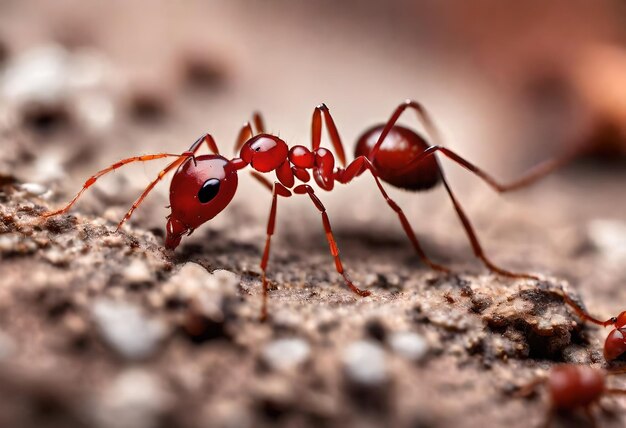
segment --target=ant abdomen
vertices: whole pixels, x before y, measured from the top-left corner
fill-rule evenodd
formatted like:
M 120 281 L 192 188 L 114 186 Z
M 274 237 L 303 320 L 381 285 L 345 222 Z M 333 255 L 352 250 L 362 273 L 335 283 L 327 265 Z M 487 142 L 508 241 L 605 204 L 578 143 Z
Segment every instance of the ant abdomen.
M 376 155 L 375 159 L 371 159 L 381 179 L 396 187 L 413 191 L 426 190 L 434 187 L 441 181 L 439 166 L 435 157 L 431 156 L 423 159 L 417 163 L 411 164 L 411 160 L 415 158 L 426 150 L 429 146 L 423 138 L 413 131 L 402 126 L 394 125 L 385 138 Z M 371 128 L 361 135 L 357 142 L 355 150 L 355 157 L 364 156 L 369 158 L 372 150 L 376 144 L 385 126 L 382 124 Z

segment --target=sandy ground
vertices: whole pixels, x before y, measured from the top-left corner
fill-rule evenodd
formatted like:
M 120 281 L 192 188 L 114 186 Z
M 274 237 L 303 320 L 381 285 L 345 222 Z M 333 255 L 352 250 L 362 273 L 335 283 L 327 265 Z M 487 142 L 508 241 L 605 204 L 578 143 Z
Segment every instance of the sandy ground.
M 384 119 L 399 101 L 414 94 L 430 106 L 449 144 L 502 178 L 513 178 L 522 167 L 512 161 L 519 150 L 492 143 L 506 134 L 508 105 L 478 82 L 468 85 L 464 71 L 423 61 L 419 46 L 411 57 L 377 37 L 365 38 L 377 56 L 360 56 L 346 48 L 364 36 L 357 23 L 324 22 L 323 29 L 344 28 L 340 41 L 312 25 L 294 29 L 298 14 L 287 9 L 282 15 L 257 7 L 211 5 L 172 11 L 190 28 L 202 21 L 194 13 L 211 11 L 211 20 L 195 32 L 184 31 L 152 10 L 74 9 L 79 24 L 100 14 L 105 25 L 62 27 L 61 13 L 36 2 L 39 12 L 8 2 L 2 15 L 10 48 L 2 70 L 14 68 L 20 51 L 31 52 L 54 35 L 66 46 L 36 52 L 37 62 L 19 70 L 58 68 L 68 81 L 55 92 L 43 77 L 43 94 L 4 95 L 0 126 L 0 426 L 94 427 L 401 426 L 412 427 L 539 426 L 548 407 L 546 395 L 517 399 L 512 392 L 559 362 L 577 362 L 603 367 L 602 346 L 606 331 L 582 324 L 562 302 L 561 290 L 581 299 L 596 316 L 604 319 L 625 309 L 626 235 L 623 162 L 578 164 L 518 193 L 499 196 L 449 163 L 444 163 L 489 255 L 505 268 L 539 274 L 543 281 L 511 280 L 492 275 L 474 257 L 443 189 L 417 194 L 389 190 L 406 211 L 432 258 L 454 268 L 452 276 L 435 273 L 419 263 L 395 219 L 368 177 L 321 197 L 327 206 L 345 264 L 354 280 L 373 294 L 361 299 L 346 290 L 334 269 L 317 212 L 303 199 L 281 201 L 270 266 L 270 320 L 260 324 L 260 260 L 271 196 L 243 173 L 237 196 L 227 211 L 183 241 L 174 253 L 163 248 L 167 182 L 151 196 L 121 233 L 114 226 L 159 167 L 151 165 L 128 167 L 99 182 L 68 215 L 43 221 L 37 215 L 68 200 L 87 176 L 120 158 L 140 153 L 184 150 L 202 131 L 211 130 L 227 154 L 240 125 L 254 108 L 262 108 L 270 128 L 292 144 L 307 144 L 311 108 L 323 100 L 331 107 L 348 148 L 364 128 Z M 623 426 L 626 401 L 608 398 L 598 416 L 603 427 Z M 127 37 L 139 14 L 150 27 L 142 37 Z M 589 426 L 582 415 L 557 420 L 563 426 Z M 27 30 L 15 25 L 15 18 L 44 23 Z M 255 31 L 255 24 L 275 18 L 271 32 Z M 173 39 L 155 48 L 167 26 Z M 199 45 L 213 46 L 210 55 L 198 54 Z

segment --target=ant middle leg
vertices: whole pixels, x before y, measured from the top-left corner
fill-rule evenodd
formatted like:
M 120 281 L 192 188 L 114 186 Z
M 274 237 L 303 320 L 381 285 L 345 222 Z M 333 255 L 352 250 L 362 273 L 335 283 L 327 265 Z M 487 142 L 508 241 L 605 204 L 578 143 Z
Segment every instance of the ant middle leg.
M 270 254 L 271 238 L 274 233 L 277 210 L 277 202 L 278 196 L 287 197 L 291 196 L 291 191 L 278 182 L 274 182 L 272 193 L 272 203 L 268 220 L 266 241 L 263 254 L 260 265 L 262 272 L 262 282 L 263 292 L 261 312 L 260 317 L 261 321 L 266 321 L 268 313 L 267 309 L 268 291 L 268 285 L 266 275 L 267 266 Z
M 343 277 L 348 288 L 353 292 L 363 297 L 369 296 L 371 292 L 367 290 L 363 290 L 357 287 L 352 281 L 343 267 L 339 254 L 339 252 L 325 207 L 317 196 L 316 196 L 312 187 L 308 185 L 298 185 L 292 190 L 297 194 L 308 194 L 311 200 L 320 213 L 331 253 L 334 259 L 336 269 Z
M 432 261 L 425 253 L 411 225 L 403 211 L 395 201 L 389 197 L 382 184 L 375 169 L 370 161 L 365 156 L 361 156 L 350 163 L 345 170 L 340 170 L 337 174 L 337 181 L 346 184 L 356 177 L 362 174 L 365 170 L 369 170 L 372 175 L 379 190 L 385 200 L 389 206 L 397 215 L 405 233 L 412 245 L 419 258 L 427 265 L 434 270 L 447 273 L 451 270 L 437 263 Z

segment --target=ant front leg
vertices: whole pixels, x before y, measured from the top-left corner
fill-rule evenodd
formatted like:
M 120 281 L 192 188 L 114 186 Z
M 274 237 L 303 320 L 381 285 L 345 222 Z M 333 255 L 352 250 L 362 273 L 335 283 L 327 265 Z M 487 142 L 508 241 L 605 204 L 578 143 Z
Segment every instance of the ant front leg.
M 315 108 L 312 118 L 312 151 L 314 152 L 319 148 L 321 143 L 322 121 L 322 115 L 323 115 L 327 130 L 332 144 L 336 154 L 342 167 L 346 167 L 346 158 L 344 148 L 336 126 L 328 108 L 324 103 Z
M 324 206 L 317 196 L 316 196 L 312 187 L 308 185 L 299 185 L 293 189 L 296 194 L 308 194 L 311 200 L 321 214 L 326 236 L 328 241 L 331 253 L 334 259 L 337 272 L 342 275 L 349 289 L 360 296 L 364 297 L 368 296 L 372 293 L 366 290 L 362 290 L 355 285 L 349 277 L 347 273 L 344 269 L 339 255 L 339 251 L 332 231 L 329 219 Z
M 78 200 L 87 189 L 96 183 L 99 178 L 125 165 L 136 162 L 143 162 L 171 157 L 180 158 L 173 163 L 177 162 L 182 158 L 187 159 L 187 152 L 180 154 L 176 154 L 164 153 L 131 157 L 121 160 L 102 170 L 87 179 L 81 189 L 67 205 L 60 209 L 42 214 L 42 217 L 46 218 L 66 213 Z
M 237 137 L 234 147 L 234 154 L 238 155 L 242 147 L 245 143 L 247 141 L 255 135 L 258 134 L 265 133 L 265 126 L 264 121 L 260 112 L 254 112 L 252 120 L 255 126 L 256 130 L 256 134 L 255 133 L 249 121 L 245 122 L 240 131 Z
M 385 190 L 372 163 L 365 156 L 361 156 L 350 163 L 345 170 L 339 170 L 336 177 L 339 182 L 346 184 L 356 177 L 362 174 L 365 170 L 369 170 L 372 175 L 379 190 L 385 200 L 389 206 L 397 215 L 400 221 L 406 235 L 410 241 L 420 259 L 426 264 L 433 269 L 442 272 L 451 272 L 448 268 L 434 262 L 426 255 L 411 225 L 403 211 L 395 201 L 391 199 Z
M 272 203 L 268 220 L 266 241 L 264 251 L 260 265 L 262 272 L 262 280 L 263 294 L 260 321 L 266 321 L 268 313 L 267 309 L 268 291 L 268 287 L 266 275 L 266 270 L 270 254 L 271 238 L 274 232 L 277 209 L 277 196 L 288 197 L 292 196 L 290 190 L 283 186 L 282 184 L 275 182 L 273 187 L 272 198 Z
M 193 143 L 187 152 L 183 153 L 180 158 L 166 166 L 163 170 L 160 171 L 156 179 L 151 182 L 137 200 L 133 204 L 129 210 L 118 224 L 116 231 L 119 231 L 125 222 L 130 219 L 134 212 L 158 183 L 162 180 L 165 175 L 182 164 L 188 159 L 191 158 L 195 164 L 195 155 L 199 150 L 203 143 L 207 145 L 210 151 L 219 156 L 219 150 L 213 137 L 209 134 L 206 134 Z
M 249 122 L 245 122 L 237 137 L 234 147 L 233 151 L 235 155 L 238 155 L 245 142 L 249 140 L 254 134 L 251 126 Z

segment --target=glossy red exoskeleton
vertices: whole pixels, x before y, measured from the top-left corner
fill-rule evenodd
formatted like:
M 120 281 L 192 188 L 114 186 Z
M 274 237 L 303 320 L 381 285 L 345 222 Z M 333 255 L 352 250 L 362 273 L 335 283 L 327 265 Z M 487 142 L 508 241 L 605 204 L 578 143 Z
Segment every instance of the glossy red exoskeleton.
M 604 321 L 591 315 L 569 296 L 565 294 L 562 295 L 566 304 L 568 304 L 580 318 L 591 323 L 605 327 L 611 326 L 613 328 L 607 336 L 604 344 L 603 353 L 606 361 L 611 362 L 625 355 L 626 353 L 626 311 L 621 312 L 618 316 L 610 318 Z
M 571 412 L 581 410 L 585 412 L 592 427 L 596 426 L 593 407 L 599 404 L 600 400 L 607 395 L 626 395 L 626 390 L 607 386 L 606 381 L 607 376 L 622 374 L 626 372 L 624 369 L 604 370 L 583 365 L 571 364 L 560 364 L 553 367 L 545 377 L 540 377 L 522 387 L 517 393 L 518 397 L 530 394 L 538 385 L 545 384 L 550 397 L 550 403 L 545 421 L 541 426 L 545 428 L 549 427 L 556 413 Z
M 230 203 L 237 189 L 239 170 L 250 166 L 253 176 L 269 189 L 273 196 L 267 228 L 267 238 L 261 262 L 263 290 L 262 318 L 266 316 L 267 285 L 266 270 L 276 215 L 278 197 L 290 197 L 293 193 L 308 196 L 320 214 L 337 271 L 343 276 L 348 287 L 360 296 L 368 296 L 370 292 L 359 288 L 352 282 L 343 267 L 325 208 L 309 183 L 311 178 L 322 190 L 331 191 L 336 183 L 346 184 L 365 172 L 371 174 L 382 197 L 399 218 L 404 231 L 421 260 L 437 271 L 448 272 L 447 268 L 433 261 L 425 254 L 411 225 L 402 210 L 389 196 L 383 187 L 381 181 L 403 189 L 415 191 L 428 189 L 442 183 L 465 230 L 475 254 L 493 272 L 509 277 L 537 279 L 532 275 L 512 272 L 499 267 L 486 256 L 468 218 L 452 190 L 434 154 L 440 153 L 477 175 L 500 193 L 526 186 L 572 158 L 569 154 L 541 164 L 511 184 L 503 185 L 465 159 L 440 144 L 437 130 L 425 109 L 416 101 L 406 101 L 397 107 L 388 122 L 369 129 L 357 141 L 354 160 L 348 164 L 340 136 L 329 110 L 324 104 L 315 108 L 312 119 L 312 141 L 310 149 L 300 145 L 289 148 L 284 140 L 265 132 L 263 120 L 258 112 L 253 116 L 254 132 L 251 123 L 245 123 L 238 136 L 235 147 L 236 158 L 228 159 L 221 155 L 212 136 L 207 134 L 198 139 L 187 151 L 180 154 L 163 153 L 129 158 L 116 163 L 89 178 L 80 191 L 66 206 L 56 211 L 43 214 L 47 217 L 67 212 L 85 190 L 94 184 L 99 177 L 128 163 L 171 157 L 177 158 L 165 167 L 135 202 L 119 224 L 118 230 L 154 187 L 168 172 L 176 170 L 170 186 L 171 213 L 168 217 L 165 244 L 170 249 L 176 248 L 183 237 L 217 215 Z M 395 124 L 406 109 L 415 111 L 435 145 L 431 145 L 413 130 Z M 321 145 L 322 126 L 324 121 L 335 155 Z M 212 154 L 198 156 L 197 151 L 205 144 Z M 276 178 L 272 184 L 263 174 L 274 172 Z

